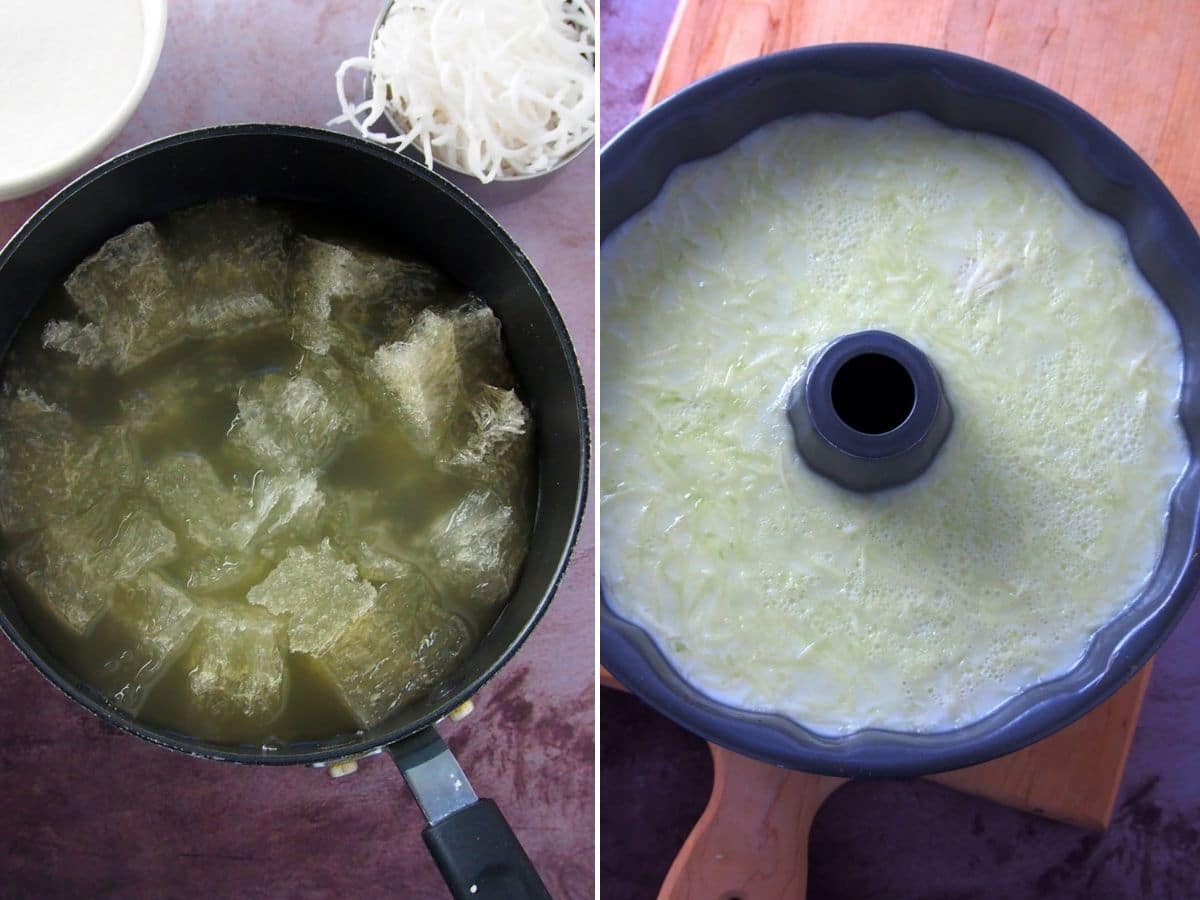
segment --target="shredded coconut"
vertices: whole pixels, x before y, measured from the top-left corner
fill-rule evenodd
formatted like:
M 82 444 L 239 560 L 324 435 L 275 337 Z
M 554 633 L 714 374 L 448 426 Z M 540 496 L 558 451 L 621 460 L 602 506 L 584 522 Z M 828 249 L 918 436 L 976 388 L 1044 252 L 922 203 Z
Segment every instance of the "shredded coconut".
M 415 144 L 431 169 L 435 160 L 470 173 L 481 181 L 546 172 L 592 138 L 595 126 L 595 24 L 592 9 L 580 0 L 396 0 L 376 35 L 369 56 L 344 60 L 335 76 L 342 114 L 329 124 L 350 123 L 362 136 L 403 150 Z M 356 71 L 367 73 L 372 81 L 370 95 L 359 103 L 348 99 L 345 78 Z M 399 135 L 373 130 L 387 113 L 400 131 Z

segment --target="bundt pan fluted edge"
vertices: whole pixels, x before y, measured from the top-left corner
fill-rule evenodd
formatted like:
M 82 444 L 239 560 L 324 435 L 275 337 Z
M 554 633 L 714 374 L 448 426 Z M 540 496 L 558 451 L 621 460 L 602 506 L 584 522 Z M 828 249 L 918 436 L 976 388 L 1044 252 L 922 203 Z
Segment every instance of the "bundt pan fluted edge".
M 968 766 L 1018 750 L 1070 724 L 1109 697 L 1150 659 L 1185 611 L 1200 585 L 1200 522 L 1200 464 L 1196 458 L 1200 426 L 1200 237 L 1163 183 L 1130 147 L 1087 112 L 1039 83 L 983 61 L 938 50 L 890 44 L 845 44 L 813 47 L 775 54 L 729 68 L 693 85 L 650 110 L 610 141 L 601 154 L 601 240 L 651 202 L 678 165 L 720 152 L 760 126 L 789 115 L 818 112 L 871 117 L 907 110 L 920 111 L 950 127 L 1008 137 L 1048 159 L 1083 202 L 1116 220 L 1127 233 L 1135 263 L 1172 312 L 1182 334 L 1185 362 L 1180 412 L 1192 457 L 1171 498 L 1166 544 L 1158 566 L 1138 598 L 1094 637 L 1081 663 L 1068 674 L 1025 690 L 979 721 L 955 730 L 921 735 L 869 728 L 841 737 L 822 736 L 780 715 L 744 711 L 711 699 L 685 682 L 647 632 L 615 612 L 601 582 L 601 659 L 606 668 L 639 698 L 683 727 L 712 742 L 766 762 L 815 773 L 859 777 L 907 777 Z

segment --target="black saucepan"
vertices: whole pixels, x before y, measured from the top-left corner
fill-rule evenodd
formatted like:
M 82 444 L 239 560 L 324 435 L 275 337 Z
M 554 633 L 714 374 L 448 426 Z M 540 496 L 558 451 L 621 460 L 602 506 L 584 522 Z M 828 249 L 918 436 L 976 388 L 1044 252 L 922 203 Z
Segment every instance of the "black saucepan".
M 234 762 L 273 765 L 328 764 L 386 748 L 404 774 L 430 823 L 423 836 L 454 895 L 465 898 L 548 896 L 530 862 L 493 802 L 476 797 L 433 725 L 476 692 L 512 656 L 546 610 L 563 573 L 580 524 L 586 495 L 588 438 L 585 391 L 570 339 L 545 285 L 524 254 L 490 216 L 462 192 L 414 162 L 366 142 L 326 131 L 277 125 L 246 125 L 214 128 L 177 135 L 125 153 L 86 174 L 55 196 L 22 227 L 0 254 L 0 344 L 5 350 L 39 298 L 106 240 L 133 225 L 210 199 L 246 195 L 310 207 L 357 224 L 383 242 L 415 250 L 460 284 L 486 299 L 500 318 L 508 352 L 535 422 L 538 469 L 537 505 L 529 552 L 511 600 L 471 656 L 429 695 L 371 729 L 269 749 L 208 742 L 132 719 L 58 661 L 32 630 L 6 590 L 0 585 L 0 627 L 34 666 L 69 697 L 103 719 L 149 741 L 190 754 Z
M 1168 190 L 1136 153 L 1091 115 L 1040 84 L 991 64 L 943 51 L 887 44 L 852 44 L 815 47 L 776 54 L 727 69 L 676 94 L 630 125 L 604 148 L 601 159 L 601 240 L 650 203 L 678 165 L 720 152 L 762 124 L 808 111 L 868 117 L 917 109 L 951 127 L 993 134 L 1019 142 L 1048 159 L 1083 202 L 1114 218 L 1126 231 L 1136 264 L 1166 304 L 1181 330 L 1186 361 L 1180 412 L 1193 456 L 1171 499 L 1166 546 L 1154 574 L 1131 605 L 1097 634 L 1080 664 L 1066 676 L 1030 688 L 975 724 L 948 732 L 919 734 L 869 729 L 838 737 L 817 734 L 784 717 L 735 709 L 701 694 L 681 678 L 646 631 L 613 611 L 601 583 L 601 651 L 603 664 L 636 695 L 689 730 L 737 752 L 790 768 L 846 776 L 911 776 L 970 765 L 1017 750 L 1069 724 L 1112 694 L 1148 660 L 1179 619 L 1200 585 L 1200 462 L 1196 452 L 1200 426 L 1200 238 Z

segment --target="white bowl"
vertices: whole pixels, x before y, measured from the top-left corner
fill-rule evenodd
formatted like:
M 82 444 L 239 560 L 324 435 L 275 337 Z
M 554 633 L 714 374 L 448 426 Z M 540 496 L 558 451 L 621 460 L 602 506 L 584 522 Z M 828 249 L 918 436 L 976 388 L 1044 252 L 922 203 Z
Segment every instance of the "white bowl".
M 0 177 L 0 201 L 12 199 L 30 194 L 77 171 L 112 139 L 129 120 L 144 96 L 158 63 L 165 36 L 167 17 L 167 0 L 142 0 L 144 35 L 141 60 L 136 79 L 125 99 L 100 128 L 85 141 L 66 154 L 36 168 Z

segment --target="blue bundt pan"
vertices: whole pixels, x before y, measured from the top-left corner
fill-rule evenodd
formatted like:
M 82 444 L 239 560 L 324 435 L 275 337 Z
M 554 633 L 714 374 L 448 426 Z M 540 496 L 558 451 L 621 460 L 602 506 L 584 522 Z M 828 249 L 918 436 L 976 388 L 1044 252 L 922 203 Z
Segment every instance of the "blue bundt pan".
M 817 112 L 869 117 L 915 109 L 953 128 L 989 133 L 1021 143 L 1045 157 L 1085 203 L 1115 219 L 1126 231 L 1137 266 L 1171 310 L 1181 330 L 1186 360 L 1180 412 L 1193 457 L 1171 500 L 1166 548 L 1156 570 L 1137 600 L 1096 635 L 1081 663 L 1067 675 L 1024 691 L 978 722 L 954 731 L 920 734 L 868 728 L 839 738 L 817 734 L 782 716 L 743 711 L 708 698 L 685 682 L 644 629 L 616 614 L 601 586 L 601 652 L 603 664 L 635 695 L 689 731 L 736 752 L 788 768 L 842 776 L 914 776 L 976 764 L 1020 749 L 1070 724 L 1110 696 L 1151 658 L 1193 599 L 1199 580 L 1197 513 L 1200 476 L 1196 453 L 1200 424 L 1200 238 L 1167 188 L 1130 147 L 1087 112 L 1040 84 L 997 66 L 943 51 L 899 45 L 851 44 L 814 47 L 780 53 L 732 67 L 693 85 L 650 110 L 608 143 L 601 155 L 601 239 L 649 204 L 679 165 L 720 152 L 763 124 L 789 115 Z

